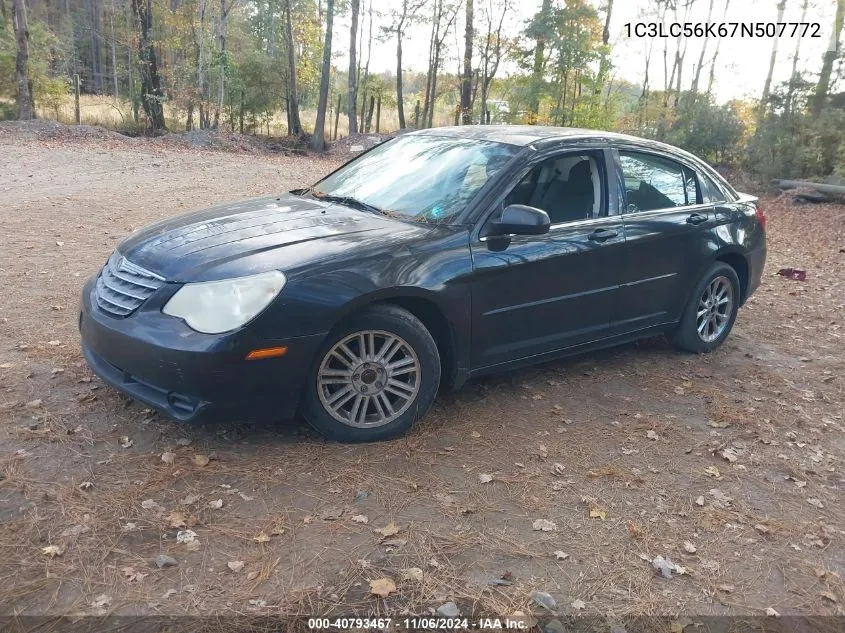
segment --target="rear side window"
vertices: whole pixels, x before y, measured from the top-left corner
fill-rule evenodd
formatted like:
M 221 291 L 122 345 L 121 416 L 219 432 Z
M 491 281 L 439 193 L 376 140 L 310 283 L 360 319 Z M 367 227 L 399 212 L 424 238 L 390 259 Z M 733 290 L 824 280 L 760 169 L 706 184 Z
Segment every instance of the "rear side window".
M 698 189 L 694 173 L 679 163 L 657 156 L 637 152 L 619 151 L 627 196 L 627 212 L 635 212 L 668 209 L 697 204 L 699 199 Z
M 707 176 L 699 172 L 699 182 L 701 187 L 702 203 L 716 203 L 725 201 L 725 196 L 715 183 Z

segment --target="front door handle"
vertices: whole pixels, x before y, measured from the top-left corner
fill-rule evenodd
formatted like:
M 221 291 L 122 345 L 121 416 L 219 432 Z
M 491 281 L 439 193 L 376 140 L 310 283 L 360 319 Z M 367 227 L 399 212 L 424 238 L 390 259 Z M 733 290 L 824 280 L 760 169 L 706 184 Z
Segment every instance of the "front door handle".
M 588 240 L 602 242 L 608 239 L 618 236 L 618 231 L 610 229 L 598 229 L 588 235 Z
M 708 217 L 704 215 L 697 213 L 693 213 L 687 217 L 686 222 L 690 224 L 697 225 L 707 221 Z

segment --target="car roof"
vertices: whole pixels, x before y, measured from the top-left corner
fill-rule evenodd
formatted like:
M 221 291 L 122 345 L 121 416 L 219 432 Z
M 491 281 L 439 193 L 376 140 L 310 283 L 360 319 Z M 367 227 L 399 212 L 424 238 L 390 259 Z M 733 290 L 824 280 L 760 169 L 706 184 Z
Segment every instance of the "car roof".
M 474 139 L 502 143 L 522 147 L 536 143 L 545 143 L 557 141 L 564 141 L 569 138 L 586 138 L 601 139 L 617 143 L 623 142 L 668 152 L 690 155 L 679 148 L 650 139 L 600 130 L 568 127 L 537 126 L 527 125 L 467 125 L 430 128 L 416 131 L 409 134 Z

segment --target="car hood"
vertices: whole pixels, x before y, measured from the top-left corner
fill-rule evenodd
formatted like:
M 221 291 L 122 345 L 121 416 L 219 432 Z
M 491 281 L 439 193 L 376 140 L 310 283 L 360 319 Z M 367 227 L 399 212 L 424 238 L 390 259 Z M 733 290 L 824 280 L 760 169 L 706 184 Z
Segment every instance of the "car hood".
M 291 275 L 316 260 L 355 251 L 360 254 L 363 247 L 393 248 L 417 234 L 429 232 L 427 227 L 290 194 L 253 199 L 218 206 L 161 221 L 136 231 L 118 246 L 118 251 L 131 262 L 174 282 L 201 281 L 249 275 L 277 268 Z

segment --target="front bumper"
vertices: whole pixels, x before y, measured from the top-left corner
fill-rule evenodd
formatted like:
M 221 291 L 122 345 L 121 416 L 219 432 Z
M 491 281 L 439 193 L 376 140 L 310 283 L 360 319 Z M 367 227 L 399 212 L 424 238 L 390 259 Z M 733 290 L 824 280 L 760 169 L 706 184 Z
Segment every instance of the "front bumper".
M 111 386 L 179 421 L 234 420 L 279 420 L 293 417 L 297 409 L 305 378 L 310 372 L 316 355 L 325 335 L 321 334 L 283 339 L 260 339 L 251 333 L 249 327 L 228 334 L 208 335 L 192 330 L 180 320 L 160 313 L 161 304 L 170 297 L 153 297 L 135 313 L 125 318 L 116 318 L 99 309 L 93 300 L 93 278 L 83 288 L 79 323 L 84 357 L 94 373 Z M 254 348 L 287 346 L 286 356 L 246 361 L 245 355 Z

